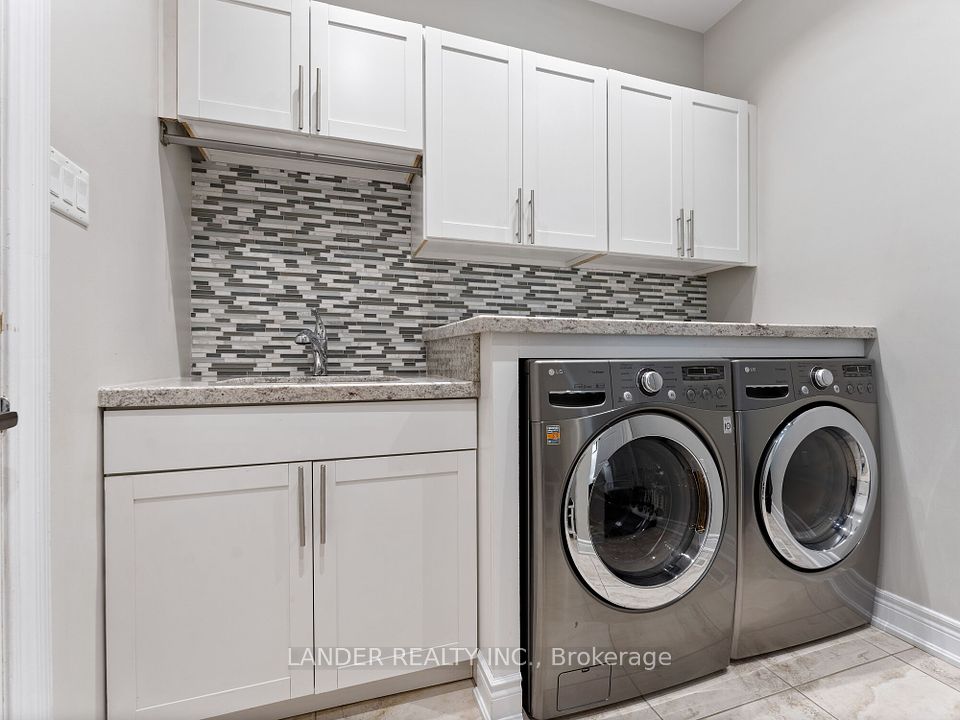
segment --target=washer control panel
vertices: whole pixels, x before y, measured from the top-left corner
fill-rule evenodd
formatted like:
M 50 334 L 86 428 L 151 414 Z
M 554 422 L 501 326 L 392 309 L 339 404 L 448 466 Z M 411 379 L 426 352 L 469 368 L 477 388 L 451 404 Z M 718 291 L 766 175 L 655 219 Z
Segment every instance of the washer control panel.
M 685 361 L 610 361 L 612 391 L 614 406 L 618 408 L 641 403 L 656 402 L 712 410 L 723 410 L 732 409 L 732 398 L 729 362 L 721 360 L 698 360 Z
M 796 361 L 792 363 L 793 378 L 797 397 L 801 399 L 808 397 L 824 396 L 845 397 L 852 399 L 871 401 L 876 401 L 876 391 L 874 373 L 874 365 L 872 361 L 856 359 L 850 360 L 818 360 Z
M 771 359 L 767 360 L 738 360 L 731 363 L 737 409 L 758 409 L 811 398 L 844 398 L 876 403 L 875 367 L 872 361 L 864 359 L 814 359 L 802 360 Z

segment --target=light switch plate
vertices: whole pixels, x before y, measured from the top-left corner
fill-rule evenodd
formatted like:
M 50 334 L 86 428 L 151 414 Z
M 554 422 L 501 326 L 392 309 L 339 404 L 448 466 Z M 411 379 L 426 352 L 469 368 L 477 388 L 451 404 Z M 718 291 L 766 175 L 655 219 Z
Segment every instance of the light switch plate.
M 53 210 L 85 227 L 89 225 L 90 182 L 89 173 L 78 166 L 57 150 L 51 147 L 48 165 L 49 181 L 50 203 Z

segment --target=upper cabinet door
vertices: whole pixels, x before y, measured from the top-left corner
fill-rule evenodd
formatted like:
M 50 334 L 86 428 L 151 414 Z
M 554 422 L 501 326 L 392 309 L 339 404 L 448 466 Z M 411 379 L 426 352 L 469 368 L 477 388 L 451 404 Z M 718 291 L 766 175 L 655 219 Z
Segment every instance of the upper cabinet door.
M 419 25 L 312 1 L 310 11 L 311 98 L 310 121 L 312 132 L 339 138 L 418 149 L 423 147 L 422 99 L 423 87 L 423 28 Z
M 607 250 L 607 70 L 601 68 L 523 51 L 523 174 L 526 193 L 526 241 L 544 247 L 599 253 Z
M 684 181 L 683 204 L 686 211 L 686 256 L 701 260 L 736 263 L 749 262 L 748 193 L 748 104 L 744 101 L 684 88 L 683 95 L 683 173 Z
M 117 476 L 105 478 L 106 581 L 108 717 L 115 720 L 207 718 L 313 693 L 315 668 L 308 662 L 301 666 L 291 649 L 312 647 L 313 623 L 312 481 L 310 464 L 304 463 Z
M 309 58 L 309 0 L 178 0 L 178 109 L 181 116 L 289 130 L 304 130 L 306 126 L 307 77 Z
M 682 90 L 677 86 L 611 71 L 608 94 L 609 116 L 609 172 L 610 252 L 675 258 L 681 253 L 682 157 Z
M 426 50 L 426 132 L 425 191 L 426 233 L 428 237 L 509 244 L 520 241 L 522 168 L 521 140 L 522 126 L 522 71 L 520 50 L 427 27 L 425 34 Z

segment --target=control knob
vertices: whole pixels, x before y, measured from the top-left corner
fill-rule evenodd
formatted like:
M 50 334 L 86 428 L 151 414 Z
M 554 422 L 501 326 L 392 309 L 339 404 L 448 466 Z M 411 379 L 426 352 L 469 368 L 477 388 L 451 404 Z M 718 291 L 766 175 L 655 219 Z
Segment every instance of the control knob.
M 662 389 L 663 385 L 663 379 L 660 373 L 654 370 L 647 369 L 641 371 L 638 375 L 637 385 L 643 393 L 647 395 L 654 395 Z
M 819 389 L 824 389 L 833 384 L 834 378 L 833 374 L 829 369 L 820 367 L 814 367 L 812 370 L 810 375 L 812 383 Z

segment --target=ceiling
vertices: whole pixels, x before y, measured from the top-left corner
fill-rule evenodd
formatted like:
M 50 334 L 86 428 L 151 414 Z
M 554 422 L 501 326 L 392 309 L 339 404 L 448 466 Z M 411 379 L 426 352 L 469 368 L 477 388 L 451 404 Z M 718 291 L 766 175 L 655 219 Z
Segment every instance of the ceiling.
M 705 32 L 735 7 L 742 0 L 591 0 L 594 2 L 624 11 L 699 32 Z

